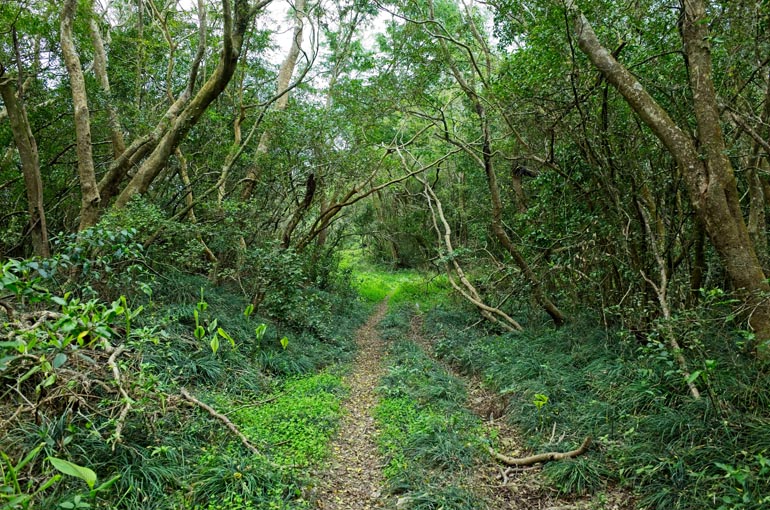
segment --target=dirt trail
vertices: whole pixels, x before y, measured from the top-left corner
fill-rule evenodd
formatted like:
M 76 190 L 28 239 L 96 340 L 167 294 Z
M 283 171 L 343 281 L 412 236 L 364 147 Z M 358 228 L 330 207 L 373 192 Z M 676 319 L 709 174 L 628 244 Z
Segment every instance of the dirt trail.
M 346 377 L 345 383 L 350 389 L 350 394 L 344 404 L 347 414 L 343 417 L 339 432 L 332 445 L 332 457 L 329 468 L 319 475 L 320 482 L 316 492 L 315 508 L 325 510 L 364 510 L 384 508 L 382 462 L 375 443 L 376 431 L 372 411 L 377 402 L 376 388 L 384 370 L 382 363 L 384 349 L 375 327 L 387 313 L 387 300 L 378 306 L 373 314 L 357 333 L 358 355 L 353 365 L 350 375 Z

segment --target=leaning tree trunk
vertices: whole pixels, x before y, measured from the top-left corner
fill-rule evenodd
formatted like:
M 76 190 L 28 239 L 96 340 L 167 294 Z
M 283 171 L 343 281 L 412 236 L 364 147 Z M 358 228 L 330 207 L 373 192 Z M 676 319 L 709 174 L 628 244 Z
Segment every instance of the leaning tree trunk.
M 440 36 L 438 40 L 451 72 L 459 86 L 473 107 L 478 118 L 482 144 L 481 157 L 466 144 L 460 142 L 454 144 L 462 146 L 463 150 L 476 160 L 484 170 L 490 195 L 492 217 L 490 226 L 498 242 L 512 258 L 514 262 L 520 269 L 530 284 L 532 295 L 538 305 L 549 315 L 556 326 L 561 326 L 566 321 L 566 317 L 546 294 L 539 277 L 528 263 L 509 236 L 505 229 L 502 218 L 503 208 L 493 160 L 492 141 L 486 109 L 482 100 L 479 96 L 473 83 L 465 78 L 448 48 L 446 37 Z M 434 20 L 434 9 L 433 2 L 429 2 L 430 17 Z M 444 137 L 449 141 L 449 134 L 445 130 Z M 491 70 L 491 64 L 487 61 L 487 68 Z M 482 79 L 480 71 L 476 71 Z
M 758 342 L 761 355 L 767 356 L 770 352 L 767 346 L 770 336 L 770 301 L 761 295 L 770 289 L 751 240 L 741 209 L 735 176 L 726 152 L 712 76 L 712 68 L 705 8 L 702 0 L 685 0 L 682 37 L 689 66 L 690 86 L 697 125 L 698 147 L 686 131 L 679 127 L 631 73 L 602 46 L 589 22 L 571 0 L 567 6 L 575 16 L 575 30 L 580 48 L 605 77 L 621 94 L 636 113 L 668 149 L 681 168 L 692 204 L 736 289 L 740 292 L 748 309 L 749 322 Z
M 250 8 L 246 0 L 234 0 L 234 5 L 228 0 L 222 0 L 224 24 L 223 47 L 217 67 L 213 73 L 191 100 L 178 114 L 148 157 L 141 165 L 134 176 L 117 198 L 115 204 L 116 209 L 124 207 L 135 194 L 144 194 L 167 163 L 170 156 L 214 100 L 223 92 L 233 76 L 242 48 L 244 34 L 249 24 L 249 20 L 255 15 L 257 9 L 270 2 L 265 0 L 259 3 L 256 8 Z
M 73 27 L 74 19 L 77 8 L 77 0 L 65 0 L 61 17 L 61 48 L 70 81 L 71 92 L 73 101 L 75 129 L 76 133 L 76 150 L 78 162 L 78 171 L 81 190 L 81 202 L 79 232 L 94 225 L 98 219 L 100 198 L 95 173 L 92 151 L 90 123 L 90 116 L 84 79 L 80 60 L 74 44 L 73 35 Z
M 19 153 L 25 185 L 28 206 L 30 229 L 34 252 L 41 257 L 49 257 L 50 253 L 43 199 L 43 189 L 39 163 L 39 157 L 36 142 L 32 132 L 24 105 L 16 96 L 16 92 L 13 87 L 11 78 L 0 75 L 0 91 L 11 126 L 15 144 Z

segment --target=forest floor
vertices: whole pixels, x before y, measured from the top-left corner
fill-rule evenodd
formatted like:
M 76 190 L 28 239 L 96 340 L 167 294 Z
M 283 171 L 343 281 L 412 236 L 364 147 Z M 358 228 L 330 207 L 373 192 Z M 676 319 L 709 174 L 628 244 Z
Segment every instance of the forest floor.
M 384 507 L 383 475 L 376 440 L 375 422 L 372 413 L 377 401 L 376 387 L 384 371 L 383 363 L 384 351 L 382 342 L 376 330 L 377 325 L 387 313 L 387 299 L 377 307 L 372 315 L 357 333 L 358 353 L 350 374 L 344 379 L 350 393 L 344 404 L 346 413 L 341 422 L 338 434 L 332 445 L 330 467 L 319 477 L 321 481 L 316 491 L 316 508 L 327 510 L 375 509 Z
M 490 459 L 477 467 L 471 484 L 479 497 L 485 501 L 490 509 L 504 510 L 632 510 L 634 506 L 629 494 L 619 491 L 604 492 L 598 497 L 589 496 L 577 499 L 572 496 L 560 496 L 541 475 L 542 464 L 519 467 L 509 467 L 501 465 Z M 436 363 L 453 376 L 464 382 L 467 393 L 467 408 L 481 420 L 486 437 L 497 437 L 498 446 L 506 455 L 523 453 L 524 447 L 519 432 L 505 420 L 509 405 L 505 397 L 485 386 L 479 378 L 463 374 L 450 365 L 439 360 L 433 353 L 433 342 L 422 333 L 422 316 L 416 315 L 411 319 L 409 339 L 421 347 Z
M 374 415 L 378 400 L 377 390 L 386 371 L 386 344 L 375 329 L 388 312 L 387 298 L 379 304 L 370 318 L 357 332 L 358 355 L 345 381 L 349 394 L 343 405 L 346 411 L 330 450 L 331 456 L 328 466 L 317 477 L 319 484 L 313 492 L 315 508 L 326 510 L 356 510 L 409 507 L 409 499 L 389 496 L 382 469 L 387 463 L 378 447 L 377 438 L 379 433 Z M 568 509 L 573 510 L 592 509 L 613 510 L 629 508 L 626 495 L 602 493 L 602 500 L 566 498 L 561 497 L 545 483 L 538 466 L 514 469 L 499 465 L 490 458 L 479 460 L 463 485 L 469 487 L 486 509 Z M 507 452 L 522 452 L 522 443 L 516 430 L 506 421 L 507 403 L 501 395 L 485 387 L 480 380 L 460 373 L 452 367 L 436 359 L 432 352 L 432 343 L 422 332 L 420 314 L 412 318 L 407 340 L 415 344 L 441 368 L 463 382 L 467 391 L 466 409 L 482 421 L 485 437 L 498 437 L 498 446 Z

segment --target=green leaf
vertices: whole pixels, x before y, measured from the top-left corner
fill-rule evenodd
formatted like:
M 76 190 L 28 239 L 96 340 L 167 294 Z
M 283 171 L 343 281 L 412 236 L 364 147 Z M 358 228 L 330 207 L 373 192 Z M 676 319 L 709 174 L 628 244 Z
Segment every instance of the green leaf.
M 62 353 L 58 353 L 54 358 L 52 365 L 54 369 L 58 369 L 65 364 L 68 358 L 66 354 Z
M 121 478 L 121 474 L 117 474 L 91 491 L 91 498 L 95 497 L 96 493 L 109 489 L 117 480 Z
M 210 345 L 212 350 L 214 354 L 216 354 L 219 348 L 219 338 L 217 335 L 213 335 L 210 341 Z
M 253 312 L 254 310 L 254 306 L 253 304 L 249 304 L 243 313 L 244 316 L 248 318 Z
M 15 466 L 14 471 L 18 472 L 26 466 L 31 460 L 35 458 L 40 451 L 47 443 L 41 443 L 32 450 Z
M 96 473 L 90 469 L 70 462 L 65 460 L 52 457 L 48 457 L 47 460 L 49 460 L 55 469 L 66 475 L 74 476 L 83 480 L 87 483 L 90 489 L 92 490 L 97 479 Z
M 284 350 L 288 347 L 289 341 L 289 340 L 285 335 L 280 341 L 280 343 L 282 347 Z
M 35 365 L 17 380 L 17 385 L 19 385 L 30 377 L 36 373 L 41 370 L 41 369 L 40 365 Z
M 199 325 L 195 328 L 194 334 L 195 338 L 199 339 L 199 340 L 203 338 L 205 335 L 205 331 L 203 327 Z
M 78 334 L 77 339 L 77 343 L 80 345 L 82 345 L 83 339 L 88 335 L 90 331 L 89 330 L 85 330 Z
M 267 325 L 263 323 L 256 327 L 255 329 L 255 333 L 257 340 L 261 340 L 266 332 L 267 326 Z
M 36 389 L 49 387 L 55 383 L 57 378 L 55 373 L 51 373 L 43 382 L 40 383 Z
M 692 383 L 701 375 L 701 372 L 702 371 L 698 370 L 689 375 L 686 380 L 687 384 L 691 384 Z
M 235 343 L 233 338 L 226 332 L 220 327 L 217 331 L 218 334 L 227 340 L 228 340 L 232 347 L 235 348 Z

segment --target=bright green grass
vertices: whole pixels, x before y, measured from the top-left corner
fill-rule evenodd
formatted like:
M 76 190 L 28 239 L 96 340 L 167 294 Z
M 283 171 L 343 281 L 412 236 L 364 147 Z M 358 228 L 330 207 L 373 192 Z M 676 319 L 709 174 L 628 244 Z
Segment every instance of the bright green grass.
M 402 306 L 389 314 L 382 324 L 384 338 L 392 340 L 387 361 L 389 368 L 379 387 L 381 399 L 375 410 L 375 417 L 379 426 L 378 445 L 387 462 L 384 471 L 390 492 L 408 500 L 408 509 L 428 509 L 466 510 L 485 508 L 485 504 L 465 484 L 482 451 L 481 444 L 483 433 L 479 420 L 464 407 L 466 396 L 464 385 L 438 365 L 417 345 L 403 339 L 407 334 L 409 326 L 407 307 Z
M 273 395 L 263 400 L 270 402 L 259 405 L 250 405 L 236 406 L 230 411 L 229 416 L 252 442 L 268 454 L 274 462 L 287 467 L 304 467 L 320 461 L 326 456 L 330 437 L 335 431 L 342 412 L 340 402 L 344 392 L 340 376 L 325 372 L 307 377 L 290 380 Z
M 342 269 L 351 271 L 351 278 L 353 286 L 364 301 L 371 304 L 379 302 L 391 295 L 390 303 L 394 305 L 401 303 L 415 304 L 424 309 L 430 309 L 440 304 L 448 303 L 451 292 L 451 287 L 445 275 L 432 275 L 414 270 L 391 271 L 368 263 L 363 258 L 361 249 L 351 249 L 342 251 L 340 265 Z
M 250 441 L 264 456 L 256 456 L 244 451 L 241 444 L 229 437 L 223 442 L 214 441 L 202 448 L 196 462 L 199 471 L 195 499 L 205 503 L 195 506 L 195 510 L 231 510 L 274 509 L 297 510 L 309 508 L 310 504 L 304 496 L 304 487 L 308 486 L 307 468 L 320 464 L 327 455 L 330 439 L 336 430 L 342 413 L 341 400 L 345 393 L 340 376 L 329 372 L 322 372 L 310 376 L 285 380 L 271 395 L 261 395 L 250 401 L 233 402 L 230 395 L 221 393 L 212 398 L 214 407 L 228 416 Z

